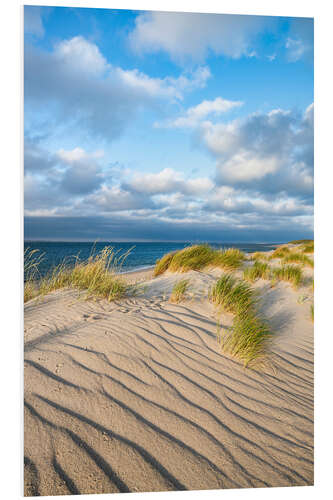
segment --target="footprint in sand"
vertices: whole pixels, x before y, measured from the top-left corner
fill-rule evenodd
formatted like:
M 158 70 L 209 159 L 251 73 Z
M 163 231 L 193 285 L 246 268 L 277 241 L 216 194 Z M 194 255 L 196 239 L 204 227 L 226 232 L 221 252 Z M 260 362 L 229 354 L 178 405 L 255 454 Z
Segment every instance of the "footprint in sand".
M 84 314 L 83 317 L 84 321 L 87 321 L 98 320 L 102 319 L 102 316 L 94 314 Z

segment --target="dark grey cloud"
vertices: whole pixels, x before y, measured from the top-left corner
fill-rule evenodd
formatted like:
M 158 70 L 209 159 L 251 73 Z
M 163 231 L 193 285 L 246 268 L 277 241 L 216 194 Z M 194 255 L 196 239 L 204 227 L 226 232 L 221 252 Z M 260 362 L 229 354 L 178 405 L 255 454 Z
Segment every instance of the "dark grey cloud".
M 51 239 L 66 240 L 70 234 L 70 239 L 77 240 L 92 240 L 115 241 L 119 240 L 136 241 L 148 240 L 171 241 L 187 241 L 192 242 L 201 241 L 232 242 L 275 242 L 286 241 L 297 238 L 312 238 L 314 233 L 300 223 L 297 227 L 291 227 L 288 220 L 281 221 L 278 217 L 272 226 L 261 224 L 260 227 L 239 228 L 217 223 L 193 222 L 174 223 L 154 219 L 140 218 L 129 219 L 125 217 L 115 216 L 110 218 L 104 217 L 25 217 L 25 239 Z
M 41 173 L 49 170 L 56 165 L 57 159 L 55 155 L 49 152 L 41 146 L 41 137 L 34 137 L 27 134 L 24 139 L 24 168 L 25 172 L 37 172 Z

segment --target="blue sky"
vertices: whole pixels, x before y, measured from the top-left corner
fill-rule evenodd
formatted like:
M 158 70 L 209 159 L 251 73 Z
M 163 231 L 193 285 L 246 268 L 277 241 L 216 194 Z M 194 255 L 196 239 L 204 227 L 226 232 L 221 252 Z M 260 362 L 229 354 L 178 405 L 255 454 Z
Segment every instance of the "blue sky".
M 313 19 L 303 18 L 173 13 L 77 8 L 25 6 L 25 239 L 140 241 L 280 241 L 313 235 Z

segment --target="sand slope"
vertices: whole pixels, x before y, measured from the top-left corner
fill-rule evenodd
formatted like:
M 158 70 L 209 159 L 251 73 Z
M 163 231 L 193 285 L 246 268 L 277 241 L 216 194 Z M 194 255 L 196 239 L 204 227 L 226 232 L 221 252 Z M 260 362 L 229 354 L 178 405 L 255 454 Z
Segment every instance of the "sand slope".
M 280 284 L 272 290 L 265 281 L 257 284 L 263 291 L 262 309 L 277 329 L 270 366 L 263 371 L 246 370 L 236 361 L 222 354 L 217 343 L 215 311 L 205 298 L 208 287 L 220 272 L 187 273 L 199 294 L 179 305 L 168 303 L 168 296 L 178 275 L 168 275 L 147 282 L 141 296 L 114 303 L 86 301 L 71 290 L 52 293 L 40 303 L 33 301 L 25 305 L 25 495 L 39 495 L 252 487 L 308 485 L 313 483 L 313 326 L 309 318 L 309 300 L 299 305 L 297 299 L 308 290 L 294 292 L 289 285 Z M 222 325 L 230 324 L 231 316 L 221 317 Z

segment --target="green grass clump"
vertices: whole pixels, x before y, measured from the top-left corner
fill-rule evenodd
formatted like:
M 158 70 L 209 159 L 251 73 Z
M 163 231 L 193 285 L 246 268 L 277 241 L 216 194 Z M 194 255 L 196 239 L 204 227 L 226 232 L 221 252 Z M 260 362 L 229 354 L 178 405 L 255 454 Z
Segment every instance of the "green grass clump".
M 257 294 L 246 282 L 239 280 L 230 274 L 223 274 L 210 291 L 210 300 L 217 305 L 222 307 L 225 311 L 237 314 L 241 314 L 247 312 L 255 307 Z
M 314 322 L 314 304 L 311 304 L 310 309 L 310 313 L 312 322 Z
M 169 300 L 174 303 L 178 303 L 182 301 L 185 297 L 185 295 L 189 285 L 189 280 L 184 279 L 177 282 L 174 286 Z
M 228 249 L 215 251 L 215 254 L 211 264 L 217 267 L 221 267 L 223 269 L 231 271 L 238 269 L 241 265 L 245 258 L 245 253 L 235 248 L 230 248 Z
M 269 279 L 270 277 L 270 268 L 268 264 L 259 261 L 255 261 L 253 266 L 250 266 L 244 270 L 243 275 L 243 279 L 247 281 L 253 282 L 257 279 Z
M 157 261 L 154 271 L 154 277 L 162 274 L 167 270 L 174 272 L 186 272 L 192 270 L 200 270 L 209 266 L 222 268 L 228 270 L 234 270 L 240 267 L 246 255 L 240 250 L 235 248 L 231 248 L 223 250 L 216 250 L 206 244 L 200 244 L 191 246 L 178 251 L 167 254 Z
M 271 255 L 271 259 L 280 258 L 282 258 L 286 256 L 290 251 L 289 247 L 283 246 L 275 249 Z
M 77 257 L 73 266 L 67 265 L 65 261 L 51 271 L 47 276 L 43 277 L 37 281 L 28 279 L 25 284 L 25 301 L 40 295 L 44 295 L 53 291 L 64 288 L 72 288 L 87 291 L 87 297 L 94 296 L 105 298 L 110 301 L 124 297 L 130 287 L 115 274 L 119 272 L 122 263 L 128 252 L 120 256 L 114 251 L 112 247 L 106 247 L 99 253 L 91 256 L 85 261 L 80 261 Z
M 297 288 L 300 284 L 303 278 L 302 270 L 299 266 L 287 265 L 283 265 L 283 266 L 272 269 L 272 274 L 273 280 L 280 280 L 290 282 L 293 286 Z
M 313 260 L 308 257 L 308 256 L 301 253 L 298 253 L 295 252 L 287 254 L 282 261 L 284 264 L 293 263 L 299 263 L 299 264 L 313 268 L 314 264 Z
M 258 294 L 249 284 L 244 281 L 240 280 L 229 274 L 224 274 L 216 283 L 210 293 L 210 300 L 226 311 L 234 314 L 233 324 L 231 328 L 223 330 L 219 327 L 218 330 L 218 339 L 221 346 L 222 350 L 242 360 L 245 366 L 256 366 L 265 357 L 267 350 L 267 344 L 272 335 L 271 331 L 268 325 L 260 316 L 257 312 Z
M 223 351 L 237 357 L 243 361 L 245 367 L 257 366 L 259 362 L 263 361 L 266 355 L 268 343 L 272 336 L 271 330 L 267 322 L 257 315 L 253 313 L 248 313 L 241 315 L 236 315 L 233 322 L 233 325 L 230 331 L 219 332 L 219 342 Z
M 157 261 L 154 270 L 154 277 L 158 276 L 162 274 L 168 269 L 172 259 L 176 252 L 170 252 L 162 257 L 161 259 Z
M 260 252 L 256 252 L 251 255 L 251 260 L 265 260 L 265 261 L 269 259 L 269 255 L 265 254 L 267 253 Z
M 314 243 L 313 241 L 309 243 L 302 246 L 302 251 L 305 253 L 314 253 Z
M 195 245 L 191 246 L 179 251 L 174 254 L 168 268 L 170 271 L 175 272 L 177 271 L 184 272 L 191 270 L 200 270 L 208 265 L 212 262 L 214 258 L 215 252 L 209 245 L 201 244 L 203 245 Z

